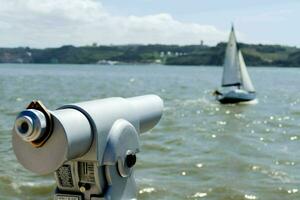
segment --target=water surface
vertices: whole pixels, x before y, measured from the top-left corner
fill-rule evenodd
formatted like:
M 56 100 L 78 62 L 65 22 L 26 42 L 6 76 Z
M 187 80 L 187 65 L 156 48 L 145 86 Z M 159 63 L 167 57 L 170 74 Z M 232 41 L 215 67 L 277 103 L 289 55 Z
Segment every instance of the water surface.
M 138 163 L 136 167 L 136 175 L 139 191 L 138 200 L 155 199 L 173 200 L 192 199 L 227 200 L 260 199 L 267 200 L 300 199 L 300 88 L 300 69 L 292 68 L 285 69 L 279 68 L 250 68 L 250 74 L 257 89 L 259 101 L 257 105 L 221 105 L 214 101 L 211 92 L 219 86 L 221 78 L 221 68 L 215 67 L 186 67 L 147 65 L 125 66 L 73 65 L 0 65 L 0 66 L 0 199 L 52 199 L 55 183 L 52 175 L 41 177 L 31 173 L 18 164 L 12 150 L 10 133 L 16 114 L 25 107 L 32 99 L 40 99 L 50 109 L 54 109 L 64 104 L 94 99 L 116 96 L 128 97 L 151 93 L 160 95 L 165 101 L 164 115 L 159 125 L 150 132 L 141 136 L 142 150 L 138 157 Z

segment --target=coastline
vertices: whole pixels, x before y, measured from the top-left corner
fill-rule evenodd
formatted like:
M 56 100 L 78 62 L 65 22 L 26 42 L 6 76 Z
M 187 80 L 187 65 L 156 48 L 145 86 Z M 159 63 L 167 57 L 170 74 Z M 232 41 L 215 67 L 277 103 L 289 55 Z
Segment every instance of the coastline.
M 195 68 L 193 67 L 208 68 L 221 68 L 224 66 L 222 65 L 171 65 L 152 63 L 121 63 L 112 65 L 106 64 L 88 63 L 84 64 L 70 63 L 0 63 L 0 66 L 9 65 L 19 65 L 42 66 L 47 66 L 51 65 L 56 66 L 62 65 L 67 66 L 102 66 L 107 67 L 130 66 L 134 67 L 147 66 L 151 67 L 155 66 L 162 67 L 181 67 L 186 68 L 190 67 Z M 271 65 L 267 65 L 265 66 L 246 66 L 249 68 L 283 68 L 290 69 L 294 68 L 295 69 L 300 68 L 300 66 L 279 66 Z
M 215 46 L 195 45 L 188 45 L 184 46 L 174 45 L 122 45 L 100 46 L 87 46 L 77 47 L 70 45 L 54 48 L 50 48 L 38 49 L 26 47 L 10 48 L 0 48 L 0 63 L 47 64 L 82 64 L 127 65 L 160 64 L 174 66 L 222 66 L 224 58 L 226 43 L 220 43 Z M 300 67 L 300 48 L 277 45 L 247 44 L 240 43 L 239 45 L 243 53 L 247 66 L 264 67 L 272 66 L 281 67 Z

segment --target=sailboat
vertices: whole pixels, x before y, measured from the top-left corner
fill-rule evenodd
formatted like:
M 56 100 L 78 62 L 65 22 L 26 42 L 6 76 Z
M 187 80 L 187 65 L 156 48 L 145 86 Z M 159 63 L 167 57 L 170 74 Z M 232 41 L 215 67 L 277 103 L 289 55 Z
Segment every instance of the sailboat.
M 222 91 L 215 90 L 214 94 L 219 102 L 225 104 L 229 104 L 252 101 L 256 99 L 255 89 L 253 85 L 249 75 L 247 69 L 242 53 L 237 44 L 235 33 L 233 26 L 232 27 L 228 43 L 226 49 L 223 72 L 222 85 Z

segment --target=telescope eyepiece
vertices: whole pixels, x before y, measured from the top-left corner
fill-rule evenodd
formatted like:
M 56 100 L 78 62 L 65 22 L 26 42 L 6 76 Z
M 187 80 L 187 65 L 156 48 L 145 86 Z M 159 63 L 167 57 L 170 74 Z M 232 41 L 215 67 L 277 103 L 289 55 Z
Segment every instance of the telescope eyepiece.
M 25 116 L 18 118 L 16 121 L 16 128 L 18 133 L 24 137 L 26 136 L 30 136 L 32 132 L 33 124 L 33 123 L 32 119 L 27 116 Z
M 28 142 L 32 142 L 37 140 L 43 136 L 45 132 L 46 126 L 47 126 L 46 121 L 45 115 L 41 112 L 37 110 L 32 109 L 28 109 L 23 111 L 18 115 L 16 119 L 14 128 L 16 133 L 25 141 Z

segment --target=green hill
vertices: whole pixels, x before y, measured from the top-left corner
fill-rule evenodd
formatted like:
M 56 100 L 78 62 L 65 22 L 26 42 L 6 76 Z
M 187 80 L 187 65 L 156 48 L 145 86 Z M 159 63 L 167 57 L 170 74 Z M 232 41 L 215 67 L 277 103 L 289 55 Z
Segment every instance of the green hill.
M 105 46 L 91 46 L 75 47 L 70 45 L 57 48 L 36 49 L 26 48 L 0 48 L 0 63 L 41 63 L 82 64 L 105 63 L 157 63 L 169 65 L 222 65 L 223 62 L 226 43 L 220 43 L 217 45 L 212 47 L 203 45 L 188 45 L 184 46 L 174 45 L 127 45 Z M 294 67 L 300 67 L 300 48 L 276 45 L 263 45 L 245 44 L 241 43 L 239 46 L 243 52 L 246 64 L 250 66 L 271 66 Z

